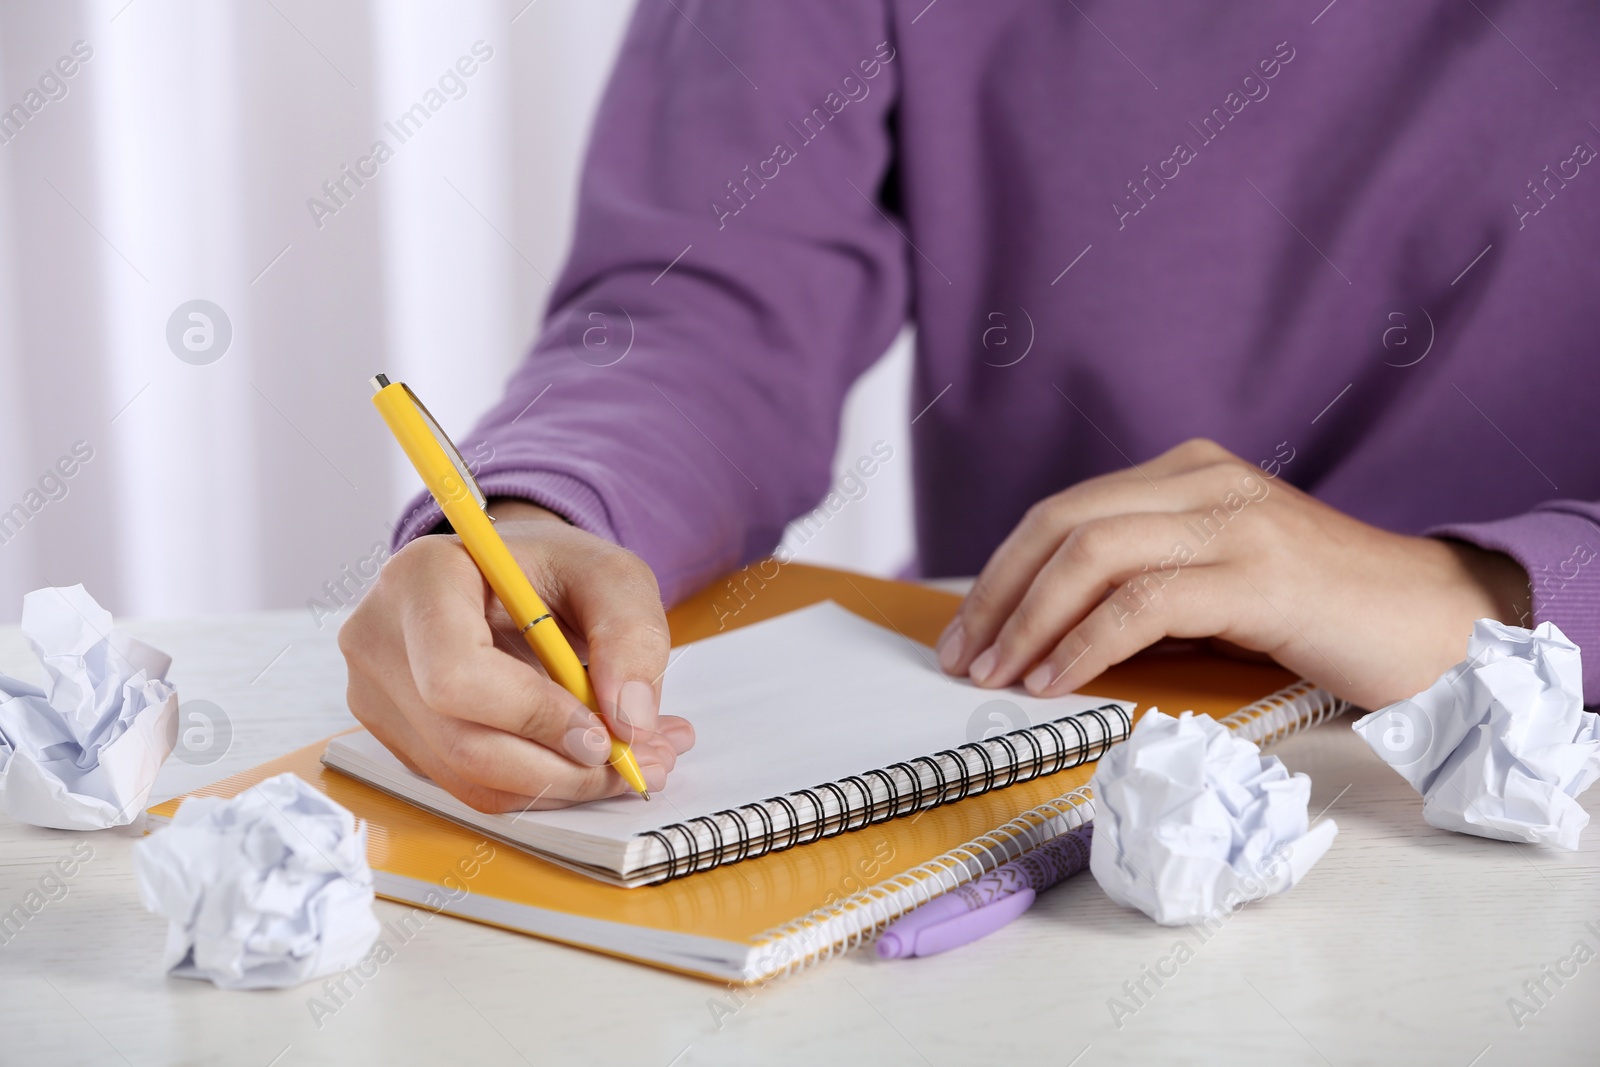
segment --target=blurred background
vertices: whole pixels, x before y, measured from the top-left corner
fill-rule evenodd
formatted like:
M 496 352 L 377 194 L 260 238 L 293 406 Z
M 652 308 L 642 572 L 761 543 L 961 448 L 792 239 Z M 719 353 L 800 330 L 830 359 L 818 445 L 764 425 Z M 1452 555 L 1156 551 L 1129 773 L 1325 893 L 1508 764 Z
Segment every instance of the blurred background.
M 304 0 L 109 0 L 105 2 L 0 2 L 0 577 L 0 622 L 15 622 L 25 590 L 80 581 L 115 615 L 170 616 L 339 605 L 326 592 L 386 546 L 394 517 L 420 485 L 369 404 L 368 377 L 381 370 L 413 384 L 452 434 L 462 434 L 491 402 L 535 335 L 569 240 L 576 181 L 589 123 L 633 4 L 628 0 L 454 0 L 447 3 Z M 851 393 L 839 453 L 846 463 L 882 438 L 908 461 L 885 465 L 866 493 L 795 550 L 796 557 L 890 575 L 910 561 L 909 342 L 905 335 Z M 389 129 L 418 102 L 434 106 L 425 122 Z M 381 138 L 391 155 L 372 158 Z

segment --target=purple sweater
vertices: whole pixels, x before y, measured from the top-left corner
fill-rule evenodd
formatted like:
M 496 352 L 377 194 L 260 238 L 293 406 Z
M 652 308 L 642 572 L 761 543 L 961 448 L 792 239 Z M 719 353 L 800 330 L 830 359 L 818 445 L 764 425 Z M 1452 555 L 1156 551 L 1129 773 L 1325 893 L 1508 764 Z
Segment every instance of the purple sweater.
M 1600 8 L 1345 0 L 1317 14 L 1319 4 L 1005 0 L 641 0 L 599 113 L 584 170 L 574 246 L 539 341 L 462 450 L 480 456 L 486 492 L 536 501 L 637 552 L 655 569 L 668 602 L 773 549 L 786 525 L 826 496 L 844 392 L 909 319 L 917 328 L 912 441 L 887 443 L 914 471 L 920 568 L 928 575 L 974 574 L 1030 504 L 1084 478 L 1144 460 L 1191 436 L 1207 436 L 1357 518 L 1397 532 L 1446 534 L 1511 554 L 1532 576 L 1536 620 L 1552 619 L 1586 651 L 1586 699 L 1600 700 L 1600 452 L 1596 442 L 1596 240 L 1600 233 Z M 399 528 L 398 542 L 434 527 L 439 514 L 420 505 Z

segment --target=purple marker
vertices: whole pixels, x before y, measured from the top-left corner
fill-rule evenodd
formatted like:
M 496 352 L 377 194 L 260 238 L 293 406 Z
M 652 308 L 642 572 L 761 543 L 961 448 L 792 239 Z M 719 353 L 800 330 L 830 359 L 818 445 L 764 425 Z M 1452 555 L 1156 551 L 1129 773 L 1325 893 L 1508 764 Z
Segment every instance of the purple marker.
M 1082 871 L 1088 866 L 1093 830 L 1092 822 L 1063 835 L 980 878 L 932 900 L 892 923 L 877 941 L 877 952 L 882 959 L 933 955 L 975 941 L 1010 923 L 1033 904 L 1036 894 Z

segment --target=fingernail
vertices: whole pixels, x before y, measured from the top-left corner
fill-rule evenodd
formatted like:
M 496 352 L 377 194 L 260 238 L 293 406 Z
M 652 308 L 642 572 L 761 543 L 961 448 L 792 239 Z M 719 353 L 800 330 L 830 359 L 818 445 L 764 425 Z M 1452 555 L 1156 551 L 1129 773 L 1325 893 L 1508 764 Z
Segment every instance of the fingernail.
M 1028 674 L 1024 681 L 1024 687 L 1030 692 L 1037 695 L 1043 692 L 1057 676 L 1051 664 L 1045 663 L 1040 665 Z
M 938 643 L 938 657 L 941 667 L 947 672 L 953 671 L 961 656 L 964 639 L 964 628 L 959 616 L 947 626 Z
M 647 787 L 652 792 L 664 789 L 667 779 L 667 769 L 658 763 L 644 762 L 639 765 Z
M 998 654 L 995 648 L 991 646 L 978 656 L 971 665 L 969 672 L 970 677 L 980 684 L 985 683 L 996 668 L 998 661 Z
M 648 684 L 638 680 L 630 680 L 622 685 L 618 699 L 617 718 L 624 724 L 640 730 L 655 731 L 657 719 L 657 707 L 654 689 Z

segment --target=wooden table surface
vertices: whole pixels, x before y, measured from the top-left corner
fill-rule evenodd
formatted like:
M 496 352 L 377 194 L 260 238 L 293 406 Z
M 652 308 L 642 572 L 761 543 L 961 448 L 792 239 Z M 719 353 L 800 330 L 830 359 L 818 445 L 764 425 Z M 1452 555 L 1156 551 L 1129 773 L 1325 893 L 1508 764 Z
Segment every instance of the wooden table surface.
M 1294 892 L 1239 911 L 1205 940 L 1189 928 L 1167 929 L 1113 905 L 1087 874 L 1045 896 L 1021 921 L 979 943 L 934 959 L 886 963 L 862 952 L 745 993 L 443 916 L 435 917 L 331 1014 L 313 1015 L 321 983 L 278 992 L 234 993 L 164 975 L 158 967 L 167 923 L 139 907 L 131 865 L 132 830 L 83 835 L 0 822 L 0 914 L 47 887 L 46 903 L 15 932 L 0 928 L 0 1064 L 507 1064 L 587 1063 L 658 1067 L 704 1064 L 1149 1064 L 1441 1064 L 1596 1063 L 1600 1034 L 1600 828 L 1590 825 L 1576 854 L 1439 832 L 1421 822 L 1420 799 L 1357 740 L 1344 719 L 1279 744 L 1274 751 L 1313 778 L 1312 811 L 1329 805 L 1342 830 L 1329 853 Z M 304 612 L 131 624 L 134 633 L 175 656 L 174 676 L 184 700 L 207 699 L 224 710 L 234 731 L 226 756 L 201 767 L 170 759 L 159 778 L 157 798 L 174 795 L 310 742 L 350 724 L 332 626 L 318 631 Z M 15 628 L 0 631 L 0 669 L 32 680 L 38 670 Z M 41 881 L 60 857 L 93 853 L 61 890 Z M 1129 999 L 1123 984 L 1143 981 L 1150 995 Z M 402 908 L 379 901 L 380 919 L 397 918 Z M 1600 803 L 1598 789 L 1583 799 L 1592 814 Z M 1145 969 L 1171 974 L 1157 986 Z M 1529 1009 L 1514 1019 L 1511 997 Z M 1531 998 L 1529 980 L 1549 991 Z

